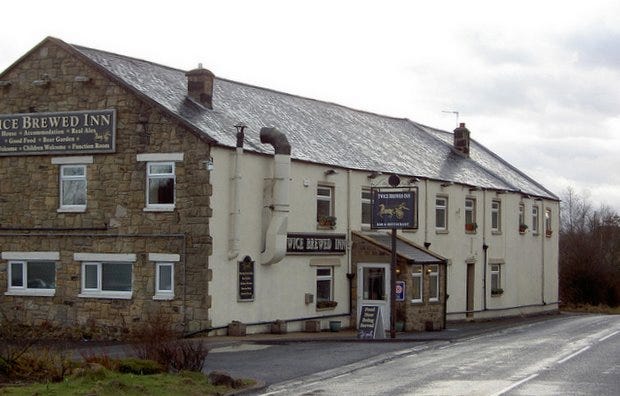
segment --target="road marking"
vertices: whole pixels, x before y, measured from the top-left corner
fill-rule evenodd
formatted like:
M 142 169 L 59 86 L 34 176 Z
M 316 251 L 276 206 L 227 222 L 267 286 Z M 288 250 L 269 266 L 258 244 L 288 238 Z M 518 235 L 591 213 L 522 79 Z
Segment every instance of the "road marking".
M 536 373 L 529 376 L 517 382 L 506 388 L 505 388 L 494 394 L 491 396 L 499 396 L 504 394 L 515 388 L 528 381 L 538 376 L 540 374 Z
M 600 342 L 604 341 L 610 338 L 619 333 L 620 333 L 620 331 L 616 331 L 598 340 Z
M 562 364 L 572 358 L 584 352 L 589 349 L 590 349 L 590 346 L 586 346 L 578 351 L 564 358 L 557 362 L 558 364 Z

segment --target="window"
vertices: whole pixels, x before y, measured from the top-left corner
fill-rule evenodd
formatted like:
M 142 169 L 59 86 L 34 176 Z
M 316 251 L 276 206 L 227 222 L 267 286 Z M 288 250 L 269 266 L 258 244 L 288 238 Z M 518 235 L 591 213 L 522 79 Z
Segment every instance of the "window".
M 361 222 L 363 227 L 369 228 L 371 224 L 371 210 L 372 212 L 371 203 L 371 190 L 368 188 L 363 188 L 361 194 Z
M 477 226 L 476 221 L 476 203 L 475 199 L 471 198 L 465 198 L 465 227 L 466 231 L 472 232 L 476 231 Z
M 501 287 L 501 264 L 490 264 L 491 290 L 491 295 L 499 295 L 503 294 L 503 290 Z
M 421 265 L 413 265 L 412 268 L 412 302 L 422 302 L 423 296 L 423 274 Z
M 321 302 L 333 301 L 333 271 L 332 267 L 317 267 L 316 270 L 316 296 L 317 306 L 321 306 Z
M 169 210 L 174 208 L 175 200 L 175 162 L 147 162 L 147 209 Z
M 533 206 L 532 209 L 532 231 L 534 234 L 538 234 L 539 230 L 539 210 L 538 206 Z
M 80 165 L 69 164 L 60 166 L 60 210 L 68 210 L 83 211 L 86 207 L 87 188 L 86 169 L 86 165 Z
M 132 286 L 133 264 L 136 260 L 136 254 L 74 253 L 74 260 L 82 262 L 81 271 L 81 292 L 78 297 L 108 298 L 119 299 L 130 299 L 132 296 Z
M 491 204 L 491 230 L 494 232 L 501 232 L 501 201 L 497 200 L 493 200 Z
M 172 299 L 174 296 L 174 268 L 173 263 L 167 263 L 161 262 L 156 264 L 156 276 L 155 282 L 156 286 L 155 295 L 154 299 Z
M 547 237 L 550 237 L 552 234 L 552 228 L 551 213 L 551 209 L 546 209 L 545 212 L 545 233 Z
M 37 295 L 54 295 L 55 289 L 55 261 L 9 261 L 8 266 L 8 276 L 9 282 L 7 290 L 8 294 Z
M 332 227 L 335 226 L 334 207 L 334 203 L 333 198 L 334 194 L 334 188 L 331 186 L 323 186 L 319 185 L 317 188 L 317 221 L 320 226 Z
M 442 231 L 447 230 L 448 221 L 447 217 L 448 211 L 448 197 L 436 197 L 436 206 L 435 210 L 436 214 L 436 229 Z
M 430 265 L 427 271 L 429 275 L 429 301 L 435 302 L 439 300 L 439 278 L 438 265 Z
M 518 228 L 520 233 L 525 233 L 528 227 L 526 223 L 525 222 L 525 207 L 523 203 L 519 204 L 518 224 Z

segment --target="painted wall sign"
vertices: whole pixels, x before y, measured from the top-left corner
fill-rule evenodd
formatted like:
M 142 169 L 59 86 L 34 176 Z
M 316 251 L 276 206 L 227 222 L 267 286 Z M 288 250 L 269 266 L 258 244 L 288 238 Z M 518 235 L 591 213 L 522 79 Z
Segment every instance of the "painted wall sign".
M 106 153 L 115 151 L 116 113 L 114 109 L 103 110 L 68 112 L 42 113 L 31 113 L 0 115 L 0 156 L 64 154 L 85 153 Z
M 417 209 L 416 200 L 417 190 L 409 188 L 403 189 L 372 189 L 371 194 L 371 205 L 372 209 L 371 218 L 371 228 L 376 229 L 408 229 L 417 228 Z
M 405 293 L 406 291 L 405 286 L 405 282 L 403 281 L 396 281 L 395 290 L 395 301 L 399 301 L 400 302 L 405 301 Z
M 346 253 L 347 240 L 345 234 L 328 234 L 306 233 L 288 233 L 287 238 L 287 254 L 327 255 L 340 255 Z
M 358 338 L 363 339 L 385 338 L 385 331 L 383 327 L 383 322 L 381 312 L 381 308 L 378 306 L 369 306 L 365 305 L 360 307 L 360 315 L 358 327 Z
M 254 279 L 255 272 L 254 271 L 254 266 L 255 262 L 251 260 L 250 256 L 246 256 L 242 261 L 238 262 L 238 297 L 239 301 L 253 301 L 254 299 L 255 284 Z

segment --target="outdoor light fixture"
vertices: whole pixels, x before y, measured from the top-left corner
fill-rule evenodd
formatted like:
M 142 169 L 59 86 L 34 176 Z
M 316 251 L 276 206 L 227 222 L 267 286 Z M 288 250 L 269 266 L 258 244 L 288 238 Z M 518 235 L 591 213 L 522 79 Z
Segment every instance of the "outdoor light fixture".
M 324 173 L 326 176 L 333 175 L 339 173 L 335 170 L 333 169 L 329 169 L 324 172 Z
M 372 171 L 368 176 L 367 175 L 368 179 L 373 179 L 381 175 L 383 173 L 378 171 L 377 171 Z
M 507 192 L 503 190 L 498 190 L 497 189 L 496 194 L 501 195 L 499 194 L 504 194 Z
M 470 187 L 469 190 L 470 192 L 477 191 L 481 190 L 481 188 L 479 187 Z
M 445 182 L 441 184 L 441 187 L 447 187 L 453 185 L 453 182 Z
M 419 181 L 419 178 L 415 177 L 411 177 L 409 180 L 410 185 L 411 184 L 416 183 Z

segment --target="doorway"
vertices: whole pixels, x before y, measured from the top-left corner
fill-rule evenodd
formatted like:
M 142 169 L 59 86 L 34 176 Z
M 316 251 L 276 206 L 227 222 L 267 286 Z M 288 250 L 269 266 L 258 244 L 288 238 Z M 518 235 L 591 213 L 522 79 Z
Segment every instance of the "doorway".
M 466 317 L 469 318 L 473 318 L 474 314 L 473 315 L 474 305 L 474 297 L 475 275 L 475 264 L 467 264 L 466 285 L 466 312 L 467 310 Z
M 390 293 L 388 293 L 390 286 L 390 264 L 384 263 L 359 263 L 357 269 L 357 317 L 359 323 L 359 319 L 362 305 L 378 306 L 380 308 L 384 329 L 390 329 Z

